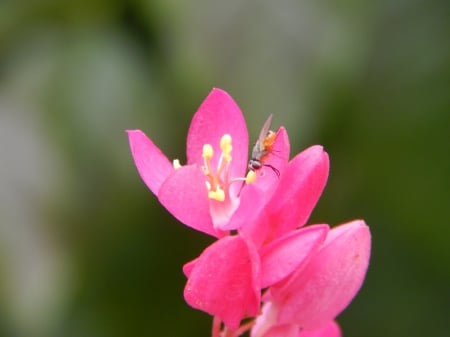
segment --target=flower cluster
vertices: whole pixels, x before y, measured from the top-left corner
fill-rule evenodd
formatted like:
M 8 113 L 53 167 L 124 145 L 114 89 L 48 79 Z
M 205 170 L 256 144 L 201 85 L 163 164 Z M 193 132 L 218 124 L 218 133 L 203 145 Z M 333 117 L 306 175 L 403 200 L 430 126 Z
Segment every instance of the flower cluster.
M 182 223 L 218 239 L 193 260 L 182 268 L 188 280 L 184 290 L 185 301 L 191 306 L 214 316 L 212 333 L 213 337 L 227 337 L 238 336 L 249 330 L 251 337 L 341 337 L 340 329 L 334 319 L 350 302 L 362 285 L 369 262 L 371 241 L 370 232 L 363 220 L 357 220 L 332 228 L 325 224 L 304 226 L 321 194 L 328 178 L 329 158 L 321 146 L 311 146 L 289 161 L 290 146 L 286 130 L 281 126 L 275 133 L 270 130 L 270 150 L 261 147 L 261 168 L 248 167 L 248 133 L 243 115 L 234 100 L 223 90 L 213 89 L 193 117 L 187 139 L 187 163 L 182 166 L 178 160 L 171 162 L 141 130 L 129 130 L 128 135 L 132 154 L 140 176 L 166 209 Z

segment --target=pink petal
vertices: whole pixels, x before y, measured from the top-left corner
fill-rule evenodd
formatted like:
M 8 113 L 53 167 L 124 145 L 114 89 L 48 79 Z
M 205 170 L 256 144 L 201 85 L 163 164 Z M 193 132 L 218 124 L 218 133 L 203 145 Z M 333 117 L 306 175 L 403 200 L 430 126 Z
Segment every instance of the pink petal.
M 325 239 L 329 228 L 327 225 L 314 225 L 290 233 L 278 239 L 265 247 L 260 251 L 261 259 L 261 268 L 262 276 L 261 287 L 265 288 L 274 284 L 280 281 L 296 270 L 300 269 L 313 256 Z
M 188 279 L 194 267 L 198 260 L 198 258 L 194 259 L 195 260 L 190 261 L 183 265 L 183 273 Z
M 142 179 L 152 192 L 157 195 L 162 184 L 174 169 L 171 163 L 161 151 L 141 130 L 127 130 L 131 150 L 134 161 L 138 171 Z
M 304 225 L 309 217 L 325 186 L 328 177 L 329 167 L 329 159 L 327 154 L 321 146 L 312 146 L 299 154 L 292 160 L 284 171 L 277 190 L 268 205 L 271 222 L 277 225 L 272 229 L 274 237 L 279 236 L 293 229 Z
M 358 220 L 336 227 L 331 230 L 323 246 L 303 270 L 293 275 L 288 282 L 279 287 L 271 287 L 271 293 L 279 308 L 279 323 L 296 323 L 306 330 L 316 330 L 335 318 L 339 313 L 347 307 L 362 285 L 368 265 L 370 254 L 371 237 L 369 229 L 363 221 Z
M 248 133 L 245 121 L 241 111 L 238 106 L 228 93 L 220 89 L 214 88 L 203 102 L 193 117 L 188 133 L 187 144 L 187 152 L 188 164 L 194 164 L 203 165 L 202 150 L 204 144 L 211 144 L 216 152 L 212 159 L 213 166 L 217 167 L 218 160 L 220 155 L 220 140 L 223 135 L 227 134 L 231 135 L 233 149 L 231 153 L 233 158 L 230 168 L 230 177 L 243 177 L 245 173 L 248 161 Z M 238 187 L 232 187 L 234 191 Z
M 282 324 L 280 325 L 276 325 L 270 328 L 262 337 L 295 337 L 299 336 L 298 333 L 299 328 L 297 325 L 293 324 Z
M 260 315 L 256 318 L 255 323 L 250 332 L 250 337 L 262 337 L 272 326 L 277 324 L 277 318 L 278 312 L 276 306 L 274 306 L 272 302 L 267 302 L 263 304 Z
M 267 201 L 264 196 L 264 193 L 257 187 L 252 184 L 244 186 L 241 192 L 239 199 L 239 205 L 232 215 L 228 222 L 224 223 L 224 225 L 220 226 L 220 230 L 233 230 L 241 228 L 249 224 L 254 222 L 255 220 L 264 209 L 265 203 Z
M 300 333 L 297 337 L 341 337 L 342 335 L 341 330 L 338 324 L 334 321 L 330 321 L 322 327 L 317 330 L 311 331 L 304 331 Z
M 161 203 L 173 216 L 186 225 L 200 231 L 217 237 L 220 236 L 214 229 L 210 213 L 208 196 L 205 181 L 205 177 L 201 169 L 194 165 L 189 166 L 184 166 L 174 171 L 166 180 L 162 185 L 159 191 L 158 198 Z
M 239 233 L 247 238 L 251 240 L 256 247 L 260 247 L 263 243 L 267 236 L 269 225 L 268 217 L 264 209 L 256 218 L 249 222 L 244 226 L 239 229 Z
M 281 324 L 281 325 L 277 323 L 277 316 L 278 312 L 277 307 L 270 302 L 268 302 L 263 305 L 261 314 L 257 318 L 255 324 L 251 330 L 250 337 L 297 337 L 299 329 L 298 325 L 292 324 Z
M 210 213 L 212 217 L 213 221 L 214 227 L 219 230 L 228 230 L 229 226 L 228 225 L 235 211 L 239 204 L 239 198 L 228 195 L 224 201 L 218 201 L 210 198 Z
M 238 328 L 241 320 L 247 316 L 253 316 L 258 315 L 260 299 L 259 274 L 259 258 L 255 248 L 247 244 L 241 236 L 228 236 L 217 241 L 203 251 L 191 272 L 184 291 L 184 297 L 188 304 L 195 308 L 219 317 L 229 329 L 233 330 Z

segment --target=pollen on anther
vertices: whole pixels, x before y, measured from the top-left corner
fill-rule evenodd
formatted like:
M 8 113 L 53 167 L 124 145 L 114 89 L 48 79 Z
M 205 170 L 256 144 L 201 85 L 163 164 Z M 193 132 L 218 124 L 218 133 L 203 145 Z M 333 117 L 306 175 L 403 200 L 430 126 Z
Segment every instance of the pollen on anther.
M 231 135 L 227 134 L 226 134 L 222 136 L 220 140 L 220 147 L 222 151 L 223 157 L 227 162 L 230 162 L 232 158 L 231 156 L 232 146 L 232 139 Z
M 251 170 L 250 170 L 247 174 L 245 178 L 245 183 L 247 184 L 251 184 L 255 182 L 257 177 L 257 176 L 256 172 L 255 172 Z
M 213 147 L 209 144 L 204 144 L 203 146 L 202 153 L 202 157 L 205 159 L 211 159 L 213 156 L 214 152 Z
M 209 198 L 217 201 L 221 201 L 221 202 L 225 200 L 225 193 L 223 189 L 219 188 L 218 188 L 214 191 L 212 190 L 208 191 L 208 196 Z

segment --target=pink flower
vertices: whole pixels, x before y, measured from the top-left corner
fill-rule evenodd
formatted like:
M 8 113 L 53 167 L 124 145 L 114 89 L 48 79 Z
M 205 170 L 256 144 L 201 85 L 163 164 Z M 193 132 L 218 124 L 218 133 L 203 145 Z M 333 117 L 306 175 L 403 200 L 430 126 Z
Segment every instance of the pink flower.
M 371 239 L 369 229 L 363 221 L 358 220 L 333 228 L 328 234 L 327 238 L 318 251 L 308 262 L 283 281 L 271 287 L 263 312 L 252 331 L 252 337 L 282 336 L 273 331 L 295 329 L 302 332 L 297 337 L 316 336 L 340 336 L 339 330 L 331 323 L 340 312 L 345 309 L 361 287 L 367 270 L 370 254 Z
M 328 226 L 311 227 L 303 231 L 291 232 L 296 228 L 304 225 L 324 188 L 328 174 L 328 157 L 321 146 L 314 146 L 302 152 L 289 162 L 289 141 L 286 131 L 282 126 L 277 132 L 271 155 L 264 164 L 273 168 L 280 173 L 280 177 L 269 169 L 259 170 L 257 180 L 250 184 L 244 179 L 248 161 L 248 133 L 243 116 L 238 106 L 227 93 L 219 89 L 213 89 L 193 117 L 187 139 L 187 165 L 180 167 L 177 162 L 173 165 L 152 141 L 140 130 L 128 131 L 130 146 L 136 166 L 143 180 L 160 201 L 175 217 L 188 226 L 217 237 L 225 237 L 205 250 L 200 257 L 185 268 L 189 278 L 185 291 L 185 298 L 190 305 L 214 315 L 220 316 L 228 326 L 236 326 L 243 317 L 257 314 L 261 289 L 285 278 L 308 259 L 309 255 L 318 248 L 325 238 Z M 228 231 L 239 228 L 241 236 L 230 239 L 226 237 Z M 242 257 L 247 256 L 247 265 L 253 272 L 243 274 Z M 217 266 L 223 266 L 227 273 L 217 271 Z M 230 289 L 242 289 L 233 294 Z M 229 275 L 229 280 L 223 275 Z
M 289 142 L 286 130 L 282 127 L 264 137 L 267 130 L 263 128 L 259 142 L 264 147 L 256 148 L 257 162 L 255 167 L 255 153 L 248 175 L 248 134 L 243 116 L 238 106 L 227 93 L 219 89 L 213 89 L 193 117 L 187 137 L 187 163 L 183 167 L 176 159 L 172 164 L 153 142 L 140 130 L 128 130 L 131 151 L 140 176 L 166 209 L 186 225 L 219 239 L 204 250 L 198 258 L 186 264 L 183 270 L 188 279 L 184 292 L 185 299 L 189 305 L 215 316 L 214 336 L 218 336 L 222 321 L 227 331 L 234 331 L 230 336 L 237 336 L 242 328 L 239 324 L 244 317 L 258 316 L 251 337 L 340 337 L 340 330 L 334 319 L 349 303 L 361 286 L 367 268 L 370 252 L 370 232 L 363 221 L 355 221 L 329 230 L 328 225 L 314 225 L 303 228 L 322 192 L 328 178 L 329 164 L 328 156 L 321 146 L 311 146 L 289 161 Z M 270 138 L 270 150 L 263 142 Z M 264 304 L 262 314 L 258 315 L 262 301 Z
M 140 176 L 152 192 L 156 195 L 163 206 L 179 220 L 188 226 L 216 237 L 223 237 L 227 231 L 242 227 L 258 215 L 271 196 L 278 182 L 278 177 L 274 174 L 261 174 L 253 184 L 245 184 L 248 159 L 248 133 L 242 113 L 232 98 L 225 92 L 219 89 L 213 89 L 193 117 L 187 137 L 187 165 L 181 166 L 177 160 L 172 164 L 154 143 L 141 130 L 128 130 L 128 136 L 133 157 Z M 287 164 L 289 153 L 289 142 L 284 128 L 279 128 L 274 146 L 278 156 L 271 156 L 267 161 L 281 172 Z
M 184 266 L 184 271 L 188 279 L 184 293 L 185 299 L 189 305 L 206 312 L 221 319 L 229 329 L 237 329 L 241 320 L 245 317 L 258 315 L 261 298 L 261 290 L 284 279 L 293 272 L 308 262 L 324 241 L 328 232 L 328 225 L 314 225 L 292 232 L 274 241 L 258 250 L 252 241 L 243 235 L 237 235 L 225 237 L 217 241 L 203 251 L 200 257 L 190 262 Z

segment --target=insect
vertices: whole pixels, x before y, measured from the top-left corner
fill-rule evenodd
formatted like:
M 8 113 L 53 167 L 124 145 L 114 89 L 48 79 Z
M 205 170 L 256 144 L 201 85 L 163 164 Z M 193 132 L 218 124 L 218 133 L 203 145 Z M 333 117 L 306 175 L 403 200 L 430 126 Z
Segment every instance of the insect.
M 249 160 L 248 169 L 256 172 L 265 166 L 271 168 L 275 173 L 278 177 L 281 173 L 276 168 L 269 164 L 266 164 L 265 162 L 273 150 L 273 145 L 277 137 L 277 133 L 271 130 L 270 130 L 273 114 L 270 114 L 263 126 L 261 130 L 258 138 L 252 150 L 251 159 Z

